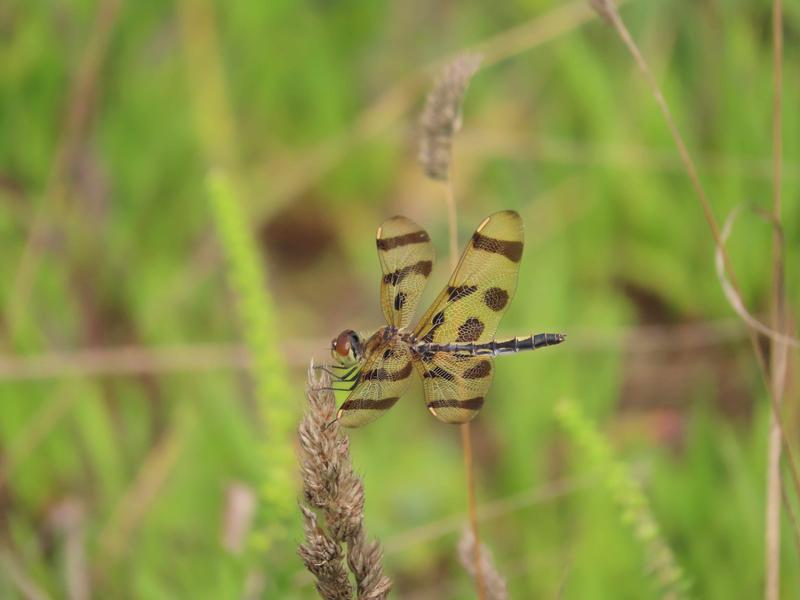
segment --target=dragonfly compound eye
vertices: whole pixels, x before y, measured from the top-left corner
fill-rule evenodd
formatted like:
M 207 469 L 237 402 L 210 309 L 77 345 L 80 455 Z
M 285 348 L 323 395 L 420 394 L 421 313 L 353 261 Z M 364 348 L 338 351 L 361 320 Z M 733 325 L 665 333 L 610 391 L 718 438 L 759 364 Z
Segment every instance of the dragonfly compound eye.
M 332 352 L 335 358 L 342 359 L 346 359 L 351 353 L 352 348 L 351 343 L 351 331 L 343 331 L 337 338 L 332 341 Z

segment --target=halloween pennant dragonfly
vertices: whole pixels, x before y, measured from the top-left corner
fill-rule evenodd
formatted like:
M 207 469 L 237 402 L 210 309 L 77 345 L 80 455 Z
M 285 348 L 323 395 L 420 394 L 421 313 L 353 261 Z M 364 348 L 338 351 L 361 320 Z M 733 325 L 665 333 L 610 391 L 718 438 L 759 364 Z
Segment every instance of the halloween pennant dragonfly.
M 382 273 L 380 292 L 382 310 L 388 323 L 366 339 L 353 330 L 345 330 L 332 340 L 331 351 L 338 374 L 334 383 L 343 384 L 350 393 L 338 411 L 337 420 L 342 426 L 357 427 L 373 421 L 396 403 L 410 383 L 413 369 L 421 376 L 428 410 L 439 420 L 449 423 L 464 423 L 474 418 L 482 407 L 493 376 L 495 356 L 559 344 L 566 338 L 563 334 L 545 333 L 502 340 L 494 339 L 496 329 L 515 292 L 523 246 L 523 224 L 518 212 L 507 210 L 488 216 L 475 231 L 448 283 L 413 330 L 408 328 L 433 265 L 434 251 L 427 232 L 411 220 L 398 216 L 388 219 L 378 229 L 376 242 Z

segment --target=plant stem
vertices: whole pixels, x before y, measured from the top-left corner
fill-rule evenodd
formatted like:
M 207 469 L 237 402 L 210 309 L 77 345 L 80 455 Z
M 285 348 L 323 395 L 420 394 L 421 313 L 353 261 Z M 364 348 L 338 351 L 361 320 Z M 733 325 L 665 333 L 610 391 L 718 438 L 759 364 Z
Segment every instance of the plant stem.
M 475 541 L 474 547 L 475 583 L 478 600 L 485 600 L 485 589 L 481 567 L 480 542 L 478 526 L 477 504 L 475 491 L 470 422 L 466 422 L 460 425 L 461 440 L 464 458 L 470 527 Z M 452 183 L 452 171 L 450 177 L 445 183 L 449 231 L 449 259 L 451 272 L 455 270 L 458 262 L 457 223 L 457 214 Z
M 734 291 L 740 296 L 739 289 L 728 254 L 723 243 L 719 229 L 708 199 L 702 187 L 694 164 L 678 130 L 667 103 L 650 69 L 613 3 L 604 3 L 603 15 L 614 28 L 626 46 L 646 81 L 661 111 L 702 208 L 703 213 L 712 235 L 714 242 L 722 257 L 725 271 Z M 763 378 L 765 382 L 775 421 L 788 461 L 796 497 L 800 498 L 800 479 L 794 453 L 788 439 L 782 416 L 781 408 L 768 376 L 769 371 L 764 354 L 754 330 L 748 326 L 748 334 Z
M 768 437 L 768 455 L 766 493 L 765 538 L 765 599 L 778 600 L 780 592 L 780 506 L 782 495 L 782 485 L 780 469 L 781 457 L 781 431 L 776 415 L 772 414 Z M 781 0 L 773 0 L 773 51 L 774 73 L 773 123 L 773 220 L 780 227 L 781 219 L 782 117 L 781 113 L 782 93 L 782 11 Z M 784 296 L 782 247 L 779 228 L 774 226 L 772 250 L 773 282 L 772 329 L 783 333 L 786 325 Z M 782 405 L 784 397 L 788 346 L 779 340 L 771 338 L 771 379 L 772 393 L 778 406 Z M 787 508 L 791 506 L 786 498 Z
M 461 438 L 464 456 L 464 460 L 466 476 L 466 484 L 468 495 L 468 507 L 470 522 L 470 526 L 475 540 L 474 549 L 475 581 L 477 597 L 481 600 L 485 597 L 485 588 L 483 578 L 483 574 L 481 568 L 481 550 L 480 541 L 478 535 L 478 524 L 477 505 L 475 492 L 470 423 L 468 422 L 460 425 Z
M 457 215 L 453 187 L 450 179 L 446 183 L 446 200 L 448 216 L 449 244 L 449 259 L 451 274 L 455 269 L 458 262 Z

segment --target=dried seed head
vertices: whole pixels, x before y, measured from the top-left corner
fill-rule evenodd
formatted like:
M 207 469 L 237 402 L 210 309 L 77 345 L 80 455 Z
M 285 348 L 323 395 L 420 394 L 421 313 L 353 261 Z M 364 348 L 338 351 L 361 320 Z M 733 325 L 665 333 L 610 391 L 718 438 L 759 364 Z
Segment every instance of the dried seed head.
M 381 564 L 382 556 L 377 542 L 367 542 L 363 526 L 364 504 L 364 492 L 363 483 L 353 470 L 350 460 L 348 440 L 342 434 L 335 420 L 335 400 L 331 390 L 323 389 L 330 386 L 329 377 L 315 374 L 313 367 L 309 370 L 307 394 L 309 405 L 298 431 L 305 506 L 301 505 L 305 526 L 306 539 L 298 551 L 307 568 L 316 578 L 318 591 L 323 598 L 337 600 L 352 597 L 352 589 L 344 564 L 343 544 L 347 544 L 347 565 L 354 576 L 358 599 L 384 599 L 391 588 L 391 582 L 383 573 Z M 325 526 L 318 522 L 319 516 L 310 507 L 316 508 L 324 518 Z
M 368 542 L 362 529 L 353 540 L 348 552 L 348 565 L 357 582 L 357 597 L 367 599 L 382 599 L 386 597 L 391 589 L 391 582 L 381 571 L 380 566 L 382 559 L 382 552 L 377 542 Z
M 348 574 L 343 565 L 343 553 L 340 545 L 328 537 L 324 530 L 317 523 L 317 516 L 313 511 L 301 505 L 304 521 L 306 542 L 300 545 L 298 552 L 306 567 L 316 577 L 316 586 L 320 596 L 328 600 L 350 600 L 352 596 L 352 588 L 348 578 Z
M 480 549 L 480 562 L 479 566 L 484 584 L 487 600 L 507 600 L 508 594 L 506 581 L 498 572 L 493 562 L 490 552 L 485 545 L 481 544 Z M 460 562 L 472 577 L 476 577 L 475 552 L 475 538 L 470 528 L 465 528 L 458 545 L 458 553 Z
M 421 138 L 418 158 L 427 175 L 433 179 L 445 181 L 449 178 L 449 171 L 452 158 L 452 144 L 454 135 L 460 130 L 462 122 L 461 113 L 463 98 L 470 80 L 479 67 L 482 57 L 473 53 L 466 53 L 460 55 L 444 67 L 427 98 L 426 105 L 421 118 Z

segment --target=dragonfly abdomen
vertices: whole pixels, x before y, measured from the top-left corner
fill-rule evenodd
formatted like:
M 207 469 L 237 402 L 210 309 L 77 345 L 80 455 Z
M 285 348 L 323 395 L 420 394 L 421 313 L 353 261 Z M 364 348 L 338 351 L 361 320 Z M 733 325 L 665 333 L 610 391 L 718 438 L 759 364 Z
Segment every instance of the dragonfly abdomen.
M 484 343 L 461 343 L 441 344 L 425 343 L 417 345 L 416 349 L 422 356 L 431 355 L 438 352 L 446 352 L 456 354 L 475 356 L 498 355 L 536 349 L 559 344 L 565 340 L 566 335 L 555 333 L 543 333 L 524 337 L 516 337 L 503 340 L 494 339 Z

